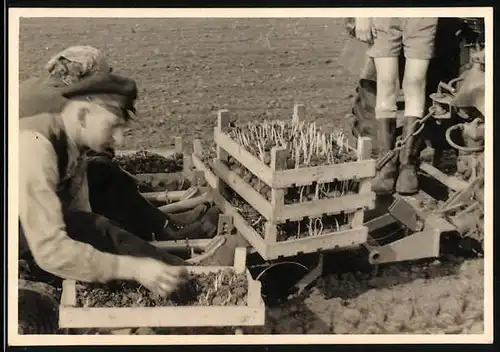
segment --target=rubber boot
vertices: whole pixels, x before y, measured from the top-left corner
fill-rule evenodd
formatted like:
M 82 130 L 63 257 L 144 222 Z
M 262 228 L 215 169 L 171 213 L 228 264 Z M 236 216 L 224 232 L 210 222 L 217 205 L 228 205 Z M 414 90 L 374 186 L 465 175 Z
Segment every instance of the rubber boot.
M 394 191 L 394 187 L 397 175 L 397 156 L 394 156 L 382 169 L 377 172 L 372 182 L 372 190 L 378 195 L 391 195 Z M 396 137 L 396 118 L 388 118 L 386 119 L 377 119 L 377 134 L 378 154 L 378 158 L 384 157 L 388 152 L 394 148 Z
M 417 165 L 419 148 L 418 137 L 411 136 L 403 146 L 399 154 L 399 164 L 400 162 L 399 175 L 396 184 L 396 192 L 402 195 L 410 195 L 418 193 L 419 187 L 417 171 Z M 403 129 L 403 138 L 414 132 L 413 125 L 418 118 L 414 117 L 405 117 Z
M 198 221 L 185 226 L 179 229 L 174 228 L 174 226 L 168 225 L 157 238 L 157 240 L 172 240 L 195 239 L 210 238 L 214 236 L 217 231 L 219 211 L 216 207 L 211 207 L 205 214 L 202 219 Z
M 205 213 L 208 207 L 206 204 L 200 204 L 191 210 L 184 212 L 179 213 L 167 214 L 166 215 L 169 221 L 178 226 L 183 226 L 191 224 L 196 222 L 201 219 L 201 218 Z

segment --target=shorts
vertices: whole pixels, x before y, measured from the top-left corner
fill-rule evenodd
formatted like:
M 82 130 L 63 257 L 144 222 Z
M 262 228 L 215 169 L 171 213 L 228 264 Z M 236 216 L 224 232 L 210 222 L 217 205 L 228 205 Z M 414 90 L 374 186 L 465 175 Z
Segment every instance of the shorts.
M 402 49 L 404 49 L 404 54 L 406 59 L 415 59 L 430 60 L 434 56 L 436 32 L 437 28 L 438 18 L 430 18 L 426 17 L 422 18 L 381 18 L 375 17 L 373 21 L 375 36 L 373 45 L 368 49 L 368 55 L 373 58 L 394 57 L 399 57 Z

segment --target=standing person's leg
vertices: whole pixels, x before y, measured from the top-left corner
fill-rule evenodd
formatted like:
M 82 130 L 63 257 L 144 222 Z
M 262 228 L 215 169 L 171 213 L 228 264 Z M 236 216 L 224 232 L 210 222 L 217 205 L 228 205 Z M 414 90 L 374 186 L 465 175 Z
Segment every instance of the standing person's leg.
M 167 217 L 139 194 L 135 181 L 109 160 L 104 158 L 90 160 L 88 166 L 87 174 L 89 187 L 89 198 L 92 211 L 113 220 L 126 230 L 135 234 L 146 240 L 153 240 L 152 234 L 161 230 L 167 221 Z
M 377 123 L 377 142 L 378 158 L 382 157 L 395 147 L 396 131 L 397 100 L 399 89 L 399 58 L 402 46 L 402 38 L 400 28 L 400 20 L 397 18 L 374 18 L 373 23 L 375 30 L 375 35 L 374 42 L 368 53 L 374 60 L 376 69 L 377 85 L 375 116 Z M 374 192 L 380 195 L 392 194 L 397 174 L 397 158 L 393 158 L 380 170 L 376 174 L 372 182 L 372 188 Z
M 411 135 L 402 149 L 399 156 L 400 167 L 399 174 L 396 185 L 396 191 L 401 194 L 412 194 L 417 193 L 419 188 L 417 170 L 421 140 L 419 136 L 412 135 L 415 131 L 414 125 L 416 121 L 424 116 L 426 103 L 426 79 L 430 60 L 433 56 L 434 52 L 434 42 L 436 34 L 437 22 L 438 18 L 406 18 L 404 28 L 404 39 L 406 61 L 403 88 L 405 99 L 405 118 L 403 128 L 403 137 Z

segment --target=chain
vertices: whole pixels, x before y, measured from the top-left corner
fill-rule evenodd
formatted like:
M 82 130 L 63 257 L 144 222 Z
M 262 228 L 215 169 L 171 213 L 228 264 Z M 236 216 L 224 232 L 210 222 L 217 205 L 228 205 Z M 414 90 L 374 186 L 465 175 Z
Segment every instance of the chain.
M 401 140 L 396 141 L 395 147 L 378 160 L 376 166 L 376 170 L 379 171 L 400 151 L 410 138 L 416 136 L 421 133 L 425 125 L 426 121 L 434 115 L 435 110 L 434 106 L 429 108 L 429 112 L 422 118 L 415 121 L 411 126 L 409 130 L 414 132 L 407 135 Z

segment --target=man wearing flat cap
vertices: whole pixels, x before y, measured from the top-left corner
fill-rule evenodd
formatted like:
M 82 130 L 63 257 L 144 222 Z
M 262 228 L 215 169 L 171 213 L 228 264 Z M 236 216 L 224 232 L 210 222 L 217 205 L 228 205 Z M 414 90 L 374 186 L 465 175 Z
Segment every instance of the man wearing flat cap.
M 176 265 L 185 263 L 120 227 L 110 219 L 92 212 L 88 196 L 85 150 L 91 149 L 99 153 L 121 142 L 124 128 L 134 110 L 134 102 L 137 97 L 137 88 L 134 81 L 108 73 L 95 75 L 84 80 L 79 89 L 63 95 L 68 100 L 59 113 L 42 113 L 20 119 L 19 214 L 21 233 L 20 249 L 22 257 L 31 256 L 42 270 L 57 277 L 87 282 L 107 282 L 111 280 L 134 280 L 156 293 L 163 296 L 174 290 L 185 277 L 185 271 Z
M 176 214 L 165 214 L 145 199 L 138 191 L 136 181 L 114 163 L 112 163 L 113 151 L 109 149 L 88 158 L 88 179 L 90 203 L 92 210 L 117 222 L 125 229 L 149 241 L 154 239 L 161 240 L 209 237 L 215 234 L 218 214 L 218 210 L 214 207 L 204 214 L 206 210 L 206 205 L 201 205 L 190 211 Z M 112 70 L 99 50 L 90 46 L 72 46 L 52 57 L 39 77 L 28 79 L 20 84 L 20 119 L 42 113 L 60 113 L 70 98 L 78 94 L 106 92 L 109 86 L 118 82 L 99 82 L 99 86 L 91 78 L 96 75 L 110 73 Z

